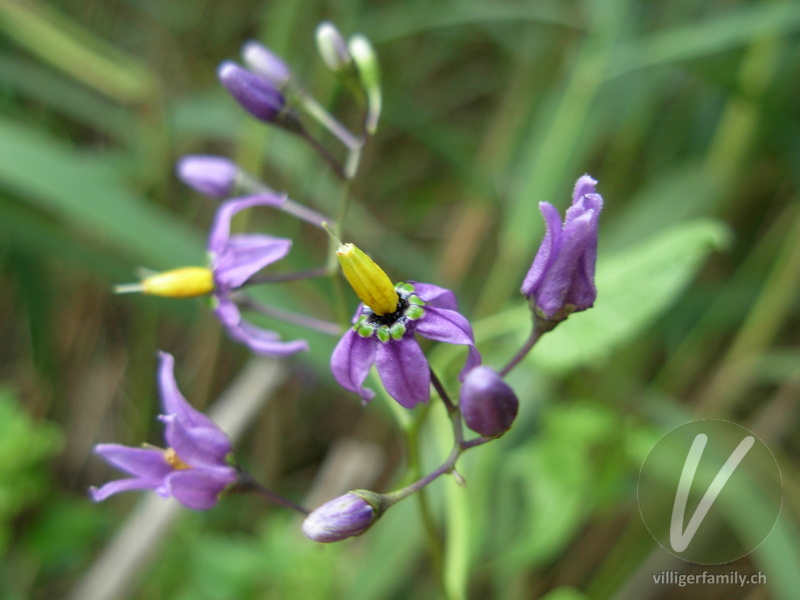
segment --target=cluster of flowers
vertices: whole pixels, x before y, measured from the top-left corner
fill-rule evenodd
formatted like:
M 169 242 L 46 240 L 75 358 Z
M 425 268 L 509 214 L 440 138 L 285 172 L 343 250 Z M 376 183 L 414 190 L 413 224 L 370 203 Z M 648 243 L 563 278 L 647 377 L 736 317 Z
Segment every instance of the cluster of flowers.
M 429 401 L 432 384 L 449 411 L 454 425 L 455 449 L 439 468 L 413 484 L 395 492 L 380 494 L 365 490 L 354 490 L 310 512 L 259 487 L 237 464 L 230 439 L 210 419 L 190 406 L 176 387 L 173 356 L 160 352 L 158 376 L 167 448 L 133 448 L 112 444 L 98 444 L 96 453 L 131 476 L 90 490 L 96 502 L 122 491 L 152 489 L 193 509 L 209 509 L 230 492 L 256 489 L 307 515 L 302 531 L 317 542 L 332 542 L 363 533 L 388 507 L 446 473 L 451 473 L 461 452 L 501 436 L 510 428 L 518 411 L 518 398 L 503 377 L 524 357 L 541 334 L 551 330 L 572 313 L 590 308 L 597 297 L 594 282 L 598 221 L 603 202 L 588 174 L 578 178 L 564 223 L 555 207 L 545 202 L 539 204 L 546 224 L 546 234 L 520 290 L 531 306 L 533 327 L 529 341 L 500 371 L 482 364 L 469 321 L 460 313 L 454 292 L 435 285 L 413 281 L 394 283 L 372 259 L 354 245 L 341 243 L 322 215 L 275 192 L 224 157 L 186 156 L 178 162 L 177 174 L 186 184 L 209 196 L 222 199 L 208 238 L 209 265 L 204 267 L 187 267 L 153 275 L 136 284 L 119 285 L 118 292 L 134 291 L 171 297 L 211 296 L 213 310 L 231 338 L 258 354 L 286 356 L 309 348 L 304 340 L 283 341 L 277 333 L 258 327 L 241 317 L 243 307 L 257 310 L 342 336 L 329 361 L 333 376 L 342 387 L 359 395 L 365 404 L 374 397 L 374 391 L 363 386 L 373 364 L 388 395 L 408 409 Z M 338 123 L 297 82 L 285 62 L 255 41 L 244 45 L 243 54 L 247 69 L 228 61 L 219 66 L 219 80 L 244 109 L 258 119 L 304 137 L 343 180 L 355 177 L 361 149 L 376 129 L 380 106 L 380 91 L 375 53 L 363 35 L 346 41 L 330 23 L 321 24 L 316 34 L 321 55 L 332 72 L 343 78 L 358 81 L 366 99 L 363 132 L 356 136 Z M 274 280 L 258 272 L 289 254 L 292 241 L 259 233 L 231 234 L 231 219 L 237 212 L 259 206 L 283 210 L 314 225 L 328 229 L 338 246 L 336 253 L 343 274 L 361 300 L 349 328 L 342 334 L 338 325 L 267 308 L 247 298 L 243 287 Z M 467 352 L 457 404 L 451 401 L 417 341 L 416 335 L 438 342 L 466 346 Z M 348 150 L 348 159 L 341 164 L 308 134 L 295 108 L 299 106 L 329 130 Z M 470 440 L 464 438 L 462 423 L 480 436 Z M 333 273 L 323 269 L 297 277 Z

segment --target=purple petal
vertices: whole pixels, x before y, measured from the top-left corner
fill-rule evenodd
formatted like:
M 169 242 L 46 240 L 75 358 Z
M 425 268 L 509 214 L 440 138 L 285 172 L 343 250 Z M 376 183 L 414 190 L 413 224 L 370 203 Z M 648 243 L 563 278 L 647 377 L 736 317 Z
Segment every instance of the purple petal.
M 230 223 L 233 216 L 243 210 L 256 206 L 281 206 L 286 200 L 286 196 L 280 196 L 273 194 L 261 194 L 257 195 L 234 199 L 227 201 L 220 206 L 216 213 L 214 222 L 211 228 L 208 243 L 208 251 L 215 255 L 221 254 L 227 244 L 230 236 Z
M 165 438 L 169 446 L 174 449 L 180 459 L 191 467 L 228 467 L 227 458 L 233 451 L 232 445 L 227 435 L 217 427 L 189 427 L 174 415 L 161 416 L 162 421 L 166 422 Z
M 375 361 L 378 372 L 386 390 L 392 398 L 406 408 L 412 408 L 418 404 L 428 402 L 430 395 L 430 372 L 428 363 L 419 345 L 413 337 L 410 336 L 398 341 L 391 340 L 386 343 L 378 343 Z
M 229 486 L 236 483 L 239 474 L 232 467 L 223 469 L 192 469 L 176 471 L 169 476 L 165 482 L 166 491 L 178 501 L 189 508 L 200 510 L 207 510 L 215 506 L 219 499 L 219 495 Z
M 422 300 L 428 304 L 435 307 L 452 310 L 457 310 L 457 303 L 455 295 L 452 291 L 432 284 L 413 282 L 409 282 L 414 286 L 415 294 Z
M 226 295 L 216 294 L 217 307 L 213 310 L 226 329 L 229 336 L 233 339 L 245 345 L 254 352 L 266 355 L 284 356 L 308 349 L 307 341 L 299 340 L 281 342 L 280 337 L 277 333 L 257 327 L 243 320 L 238 307 Z
M 152 479 L 136 478 L 134 479 L 123 479 L 110 482 L 98 488 L 92 486 L 89 490 L 90 497 L 95 502 L 100 502 L 115 494 L 122 492 L 146 489 L 152 489 L 154 490 L 162 484 L 163 479 Z
M 447 343 L 468 346 L 468 357 L 459 377 L 464 378 L 466 373 L 481 363 L 481 356 L 474 344 L 474 338 L 471 326 L 466 318 L 459 313 L 451 310 L 447 310 L 426 306 L 424 317 L 417 322 L 415 331 L 429 339 Z
M 560 245 L 561 228 L 562 228 L 560 215 L 554 206 L 546 202 L 541 202 L 539 206 L 545 221 L 546 233 L 530 269 L 525 278 L 521 287 L 522 294 L 526 296 L 535 295 L 551 264 L 558 252 Z
M 369 373 L 370 368 L 375 358 L 377 341 L 373 338 L 363 338 L 350 328 L 343 336 L 335 348 L 331 357 L 331 370 L 337 382 L 346 389 L 359 394 L 365 403 L 370 401 L 376 395 L 372 390 L 362 387 Z
M 546 276 L 535 293 L 536 304 L 542 311 L 547 318 L 553 318 L 564 306 L 567 302 L 567 295 L 574 281 L 580 258 L 596 238 L 596 229 L 592 224 L 594 211 L 589 211 L 571 222 L 562 233 L 563 242 L 561 248 L 549 267 Z
M 213 260 L 212 265 L 215 281 L 219 287 L 230 289 L 239 287 L 247 281 L 251 276 L 267 266 L 286 256 L 290 249 L 292 244 L 291 240 L 260 234 L 239 234 L 230 236 L 227 243 L 221 251 Z
M 163 451 L 157 449 L 139 448 L 133 448 L 116 444 L 99 444 L 94 447 L 94 452 L 99 455 L 111 465 L 134 476 L 145 479 L 162 479 L 174 469 L 166 462 Z
M 596 187 L 597 181 L 587 174 L 585 174 L 577 180 L 573 191 L 572 204 L 575 205 L 579 203 L 582 197 L 589 195 L 596 195 Z
M 175 415 L 188 427 L 206 427 L 215 428 L 216 426 L 212 420 L 201 412 L 192 407 L 186 400 L 179 390 L 174 375 L 174 358 L 171 354 L 164 352 L 159 352 L 158 385 L 161 396 L 162 406 L 165 415 Z

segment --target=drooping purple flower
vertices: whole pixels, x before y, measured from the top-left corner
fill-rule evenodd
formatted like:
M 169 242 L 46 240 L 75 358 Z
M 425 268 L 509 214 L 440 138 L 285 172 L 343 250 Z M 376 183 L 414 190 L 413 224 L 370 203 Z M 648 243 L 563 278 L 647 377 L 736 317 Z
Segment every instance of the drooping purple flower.
M 236 484 L 240 474 L 233 464 L 233 450 L 229 438 L 213 421 L 190 405 L 179 391 L 174 376 L 174 358 L 163 351 L 159 356 L 158 382 L 163 412 L 159 419 L 166 424 L 164 436 L 168 448 L 164 450 L 149 447 L 135 448 L 114 444 L 98 444 L 94 451 L 112 465 L 128 473 L 132 477 L 110 482 L 99 488 L 90 488 L 90 495 L 96 503 L 118 493 L 131 490 L 154 489 L 162 498 L 173 497 L 189 508 L 203 510 L 212 509 L 224 492 Z
M 571 313 L 585 310 L 592 307 L 597 295 L 594 279 L 598 237 L 598 222 L 604 199 L 595 191 L 596 181 L 587 175 L 578 178 L 574 189 L 572 205 L 567 211 L 563 227 L 557 208 L 546 202 L 539 203 L 546 225 L 546 234 L 529 271 L 522 284 L 521 293 L 527 297 L 536 315 L 545 321 L 556 322 L 566 319 Z
M 242 48 L 242 57 L 245 63 L 253 73 L 273 83 L 279 89 L 284 88 L 291 78 L 291 71 L 284 61 L 270 50 L 258 42 L 254 41 L 248 41 Z
M 230 234 L 230 225 L 232 217 L 242 210 L 256 206 L 280 206 L 287 198 L 272 194 L 261 194 L 254 196 L 230 200 L 222 204 L 218 210 L 210 232 L 208 245 L 214 282 L 214 310 L 231 338 L 249 347 L 253 352 L 270 355 L 288 355 L 308 348 L 307 342 L 300 340 L 283 342 L 277 333 L 259 328 L 243 319 L 239 308 L 231 297 L 232 292 L 260 270 L 286 256 L 291 247 L 291 240 L 279 238 L 264 234 Z
M 363 533 L 378 519 L 382 512 L 382 506 L 378 495 L 366 490 L 356 490 L 327 502 L 316 509 L 306 518 L 302 526 L 302 530 L 305 536 L 317 542 L 327 543 L 340 541 Z
M 272 123 L 278 122 L 285 115 L 286 100 L 273 81 L 253 73 L 243 68 L 231 61 L 224 61 L 218 69 L 218 76 L 222 84 L 239 103 L 245 109 L 256 118 L 265 122 Z
M 495 370 L 486 366 L 478 366 L 467 374 L 461 387 L 459 407 L 466 423 L 469 428 L 485 437 L 495 437 L 503 434 L 509 429 L 517 415 L 519 404 L 518 398 L 511 387 L 505 382 Z
M 359 394 L 365 403 L 374 398 L 374 391 L 362 387 L 373 362 L 388 394 L 407 409 L 428 401 L 430 396 L 430 372 L 428 363 L 415 337 L 415 333 L 429 339 L 468 347 L 468 357 L 462 372 L 462 376 L 480 363 L 481 357 L 475 346 L 471 327 L 467 319 L 457 312 L 457 302 L 452 291 L 430 284 L 407 282 L 396 285 L 398 303 L 395 312 L 380 315 L 364 304 L 360 304 L 353 320 L 354 326 L 346 332 L 334 350 L 331 360 L 331 366 L 334 377 L 344 388 Z
M 227 198 L 233 193 L 240 169 L 234 162 L 224 157 L 201 155 L 184 155 L 176 165 L 176 172 L 178 176 L 185 184 L 202 193 L 215 198 Z

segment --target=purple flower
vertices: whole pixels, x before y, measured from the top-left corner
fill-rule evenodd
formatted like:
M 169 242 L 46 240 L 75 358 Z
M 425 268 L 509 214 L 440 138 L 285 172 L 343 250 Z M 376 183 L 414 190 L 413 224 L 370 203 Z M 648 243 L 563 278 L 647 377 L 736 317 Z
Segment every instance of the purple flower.
M 545 321 L 556 322 L 566 319 L 571 313 L 589 309 L 593 304 L 597 295 L 594 280 L 598 235 L 598 220 L 603 204 L 602 197 L 595 192 L 596 181 L 586 174 L 578 179 L 574 189 L 572 205 L 567 211 L 563 228 L 557 209 L 547 202 L 539 203 L 546 225 L 546 234 L 521 288 L 521 293 L 527 297 L 536 315 Z
M 231 61 L 224 61 L 218 69 L 218 77 L 223 85 L 239 103 L 244 108 L 257 119 L 270 123 L 275 123 L 283 117 L 286 106 L 286 100 L 273 81 L 255 74 L 243 68 Z
M 186 155 L 179 160 L 176 166 L 177 175 L 185 184 L 206 195 L 217 198 L 225 198 L 232 194 L 240 171 L 239 167 L 232 161 L 224 157 L 200 155 Z
M 277 333 L 259 328 L 243 320 L 239 308 L 231 297 L 231 293 L 246 282 L 255 273 L 286 256 L 291 246 L 291 240 L 260 234 L 230 234 L 230 223 L 233 216 L 244 209 L 256 206 L 280 206 L 287 198 L 271 194 L 262 194 L 254 196 L 230 200 L 222 204 L 218 210 L 209 236 L 208 249 L 211 256 L 211 269 L 213 273 L 215 313 L 226 329 L 231 338 L 248 346 L 254 353 L 274 355 L 287 355 L 309 348 L 304 340 L 282 342 Z
M 317 542 L 327 543 L 340 541 L 363 533 L 375 522 L 382 512 L 378 495 L 364 490 L 357 490 L 334 499 L 322 505 L 308 515 L 302 526 L 302 530 L 305 536 Z
M 481 357 L 475 346 L 471 327 L 465 317 L 458 313 L 456 300 L 452 291 L 430 284 L 409 282 L 398 284 L 395 288 L 399 299 L 395 312 L 379 315 L 361 303 L 353 320 L 354 326 L 346 332 L 334 350 L 331 360 L 332 372 L 338 383 L 347 389 L 359 394 L 366 403 L 374 397 L 374 392 L 362 386 L 374 361 L 387 393 L 405 407 L 409 409 L 430 399 L 430 372 L 427 360 L 415 338 L 415 334 L 437 341 L 468 346 L 468 357 L 461 376 L 480 363 Z
M 210 509 L 217 503 L 222 493 L 237 483 L 240 473 L 233 466 L 233 450 L 229 438 L 213 421 L 189 405 L 178 389 L 174 376 L 174 358 L 169 354 L 160 352 L 158 380 L 164 414 L 159 417 L 166 425 L 164 437 L 168 446 L 166 450 L 147 447 L 133 448 L 115 444 L 98 444 L 94 451 L 112 465 L 128 473 L 133 477 L 110 482 L 99 488 L 90 488 L 90 495 L 96 503 L 117 493 L 131 490 L 152 489 L 165 498 L 172 496 L 187 507 L 200 510 Z
M 495 437 L 503 434 L 509 429 L 517 415 L 519 404 L 517 397 L 512 388 L 504 382 L 498 373 L 488 366 L 479 366 L 467 373 L 460 391 L 460 401 L 459 406 L 465 422 L 469 428 L 485 437 Z

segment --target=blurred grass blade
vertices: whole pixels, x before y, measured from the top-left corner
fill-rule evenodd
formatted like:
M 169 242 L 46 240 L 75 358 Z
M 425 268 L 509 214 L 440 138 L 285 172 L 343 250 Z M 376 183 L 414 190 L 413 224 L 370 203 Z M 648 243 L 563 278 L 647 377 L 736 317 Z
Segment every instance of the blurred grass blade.
M 122 103 L 138 103 L 151 96 L 155 87 L 155 82 L 146 68 L 84 28 L 54 10 L 50 6 L 40 4 L 32 0 L 17 1 L 13 0 L 0 0 L 0 30 L 23 47 L 46 62 L 92 88 Z
M 613 63 L 606 75 L 610 79 L 638 69 L 701 57 L 743 46 L 763 37 L 787 35 L 800 29 L 800 8 L 796 2 L 774 2 L 747 5 L 704 22 L 675 27 L 639 39 L 626 46 Z
M 76 231 L 81 231 L 103 246 L 126 257 L 132 263 L 158 269 L 187 264 L 205 264 L 203 237 L 194 232 L 183 222 L 159 208 L 145 203 L 125 187 L 119 171 L 108 156 L 79 153 L 64 143 L 26 126 L 0 120 L 0 186 L 6 187 L 67 222 Z

